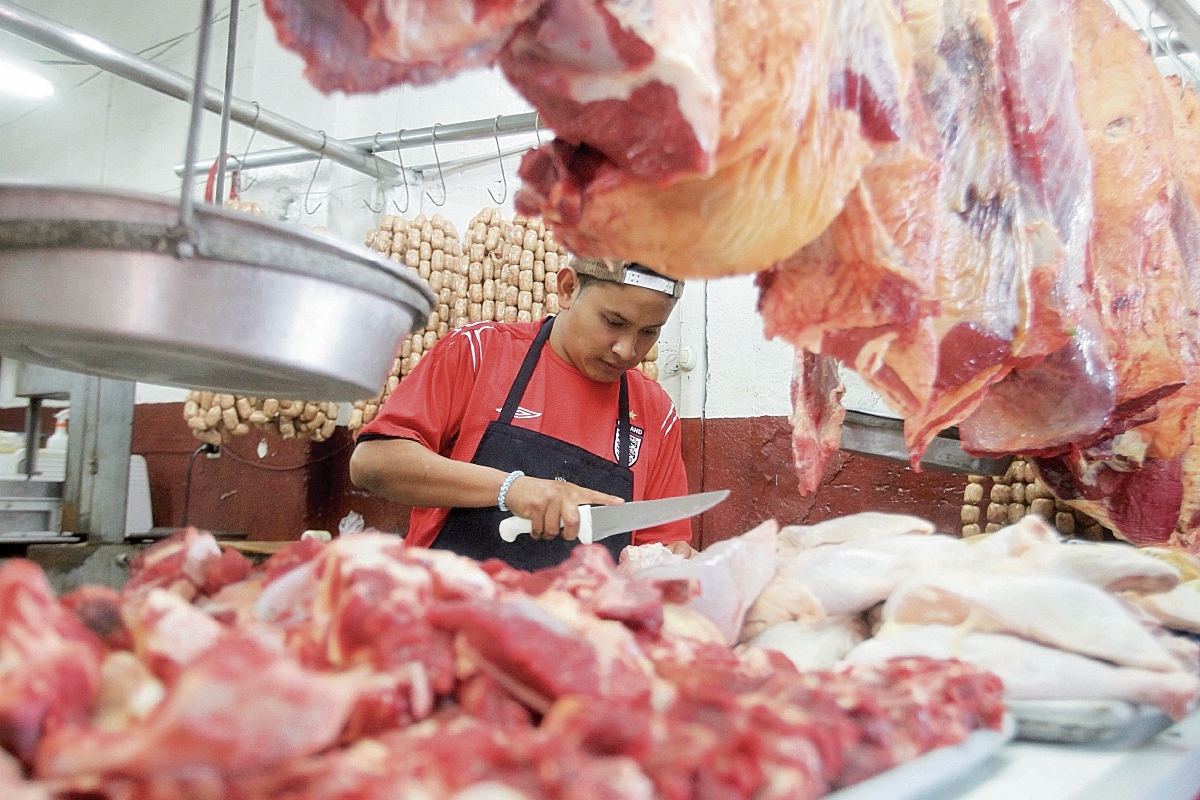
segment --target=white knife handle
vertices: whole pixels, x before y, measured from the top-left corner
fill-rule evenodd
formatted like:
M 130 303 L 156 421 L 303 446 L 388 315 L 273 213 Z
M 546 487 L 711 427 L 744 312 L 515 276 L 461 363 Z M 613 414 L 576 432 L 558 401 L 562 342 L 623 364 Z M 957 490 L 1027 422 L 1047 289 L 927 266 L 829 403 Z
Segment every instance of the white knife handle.
M 532 529 L 531 521 L 517 516 L 510 516 L 501 521 L 499 528 L 499 533 L 503 541 L 510 543 L 515 541 L 520 534 L 530 534 Z M 580 524 L 578 541 L 583 544 L 592 544 L 592 528 L 591 505 L 582 505 L 578 507 L 580 515 Z

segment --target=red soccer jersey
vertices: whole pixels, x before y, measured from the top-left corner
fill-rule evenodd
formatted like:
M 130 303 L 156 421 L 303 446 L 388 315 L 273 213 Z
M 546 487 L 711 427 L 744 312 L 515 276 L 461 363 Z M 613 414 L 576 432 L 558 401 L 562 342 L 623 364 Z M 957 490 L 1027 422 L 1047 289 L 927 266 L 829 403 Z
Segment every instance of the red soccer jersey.
M 442 456 L 469 463 L 488 424 L 497 419 L 522 362 L 541 324 L 480 322 L 460 328 L 437 344 L 389 397 L 377 417 L 360 430 L 359 439 L 378 437 L 412 439 Z M 617 463 L 615 425 L 619 400 L 619 382 L 597 383 L 562 360 L 547 342 L 511 423 L 573 444 L 610 461 Z M 636 370 L 627 372 L 634 481 L 634 501 L 686 495 L 688 488 L 680 447 L 680 422 L 672 403 L 661 387 Z M 413 508 L 406 542 L 428 547 L 436 537 L 450 511 L 445 508 Z M 683 520 L 633 533 L 633 544 L 691 540 L 691 521 Z

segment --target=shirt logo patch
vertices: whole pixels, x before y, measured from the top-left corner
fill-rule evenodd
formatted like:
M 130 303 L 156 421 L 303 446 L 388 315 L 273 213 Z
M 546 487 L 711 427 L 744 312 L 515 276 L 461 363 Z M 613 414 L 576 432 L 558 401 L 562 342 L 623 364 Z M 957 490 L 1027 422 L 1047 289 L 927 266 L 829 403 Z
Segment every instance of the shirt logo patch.
M 534 419 L 542 416 L 542 412 L 537 412 L 519 406 L 514 415 L 514 419 Z M 496 411 L 498 414 L 502 413 L 503 408 L 497 408 Z
M 643 438 L 644 430 L 638 426 L 630 425 L 629 456 L 629 464 L 624 466 L 632 467 L 637 461 L 640 451 L 640 447 Z M 614 458 L 619 464 L 621 459 L 620 448 L 620 432 L 618 427 L 614 433 Z

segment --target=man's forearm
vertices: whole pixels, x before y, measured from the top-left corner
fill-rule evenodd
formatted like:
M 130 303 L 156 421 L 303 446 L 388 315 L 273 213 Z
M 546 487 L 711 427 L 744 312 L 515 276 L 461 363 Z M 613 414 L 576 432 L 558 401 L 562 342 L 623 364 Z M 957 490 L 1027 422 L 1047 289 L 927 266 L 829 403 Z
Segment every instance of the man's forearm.
M 416 507 L 485 507 L 494 505 L 506 473 L 490 467 L 455 461 L 432 452 L 416 441 L 396 439 L 392 440 L 374 440 L 358 444 L 350 462 L 351 479 L 358 487 L 397 502 Z

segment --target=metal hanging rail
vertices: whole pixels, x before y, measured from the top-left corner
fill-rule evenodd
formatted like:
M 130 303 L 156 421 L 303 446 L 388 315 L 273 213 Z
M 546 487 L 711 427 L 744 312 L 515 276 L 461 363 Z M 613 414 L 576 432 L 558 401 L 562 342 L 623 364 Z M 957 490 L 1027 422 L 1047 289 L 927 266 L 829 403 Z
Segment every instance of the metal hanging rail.
M 0 29 L 161 93 L 186 101 L 191 100 L 191 81 L 182 74 L 107 44 L 93 37 L 4 0 L 0 0 Z M 405 181 L 401 171 L 391 162 L 262 108 L 255 104 L 232 97 L 229 110 L 233 120 L 310 151 L 313 159 L 323 152 L 324 157 L 395 186 Z M 206 86 L 203 97 L 205 109 L 219 113 L 222 109 L 222 93 Z M 439 142 L 443 132 L 439 129 Z
M 439 144 L 490 139 L 494 137 L 543 131 L 552 136 L 552 130 L 540 124 L 540 116 L 537 111 L 491 118 L 436 125 L 436 139 Z M 368 154 L 431 145 L 434 139 L 434 127 L 423 127 L 342 140 L 344 144 L 357 148 Z M 246 170 L 306 162 L 318 159 L 318 154 L 302 147 L 287 147 L 260 151 L 241 157 L 230 155 L 235 161 L 231 168 Z M 210 161 L 197 162 L 196 169 L 208 169 Z M 184 165 L 177 165 L 175 169 L 176 174 L 183 174 Z

